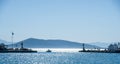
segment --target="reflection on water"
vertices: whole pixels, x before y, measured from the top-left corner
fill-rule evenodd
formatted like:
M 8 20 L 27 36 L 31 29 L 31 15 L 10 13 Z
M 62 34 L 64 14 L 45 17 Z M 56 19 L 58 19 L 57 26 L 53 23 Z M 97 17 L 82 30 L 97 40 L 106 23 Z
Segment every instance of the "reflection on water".
M 77 52 L 73 52 L 75 53 L 69 52 L 53 52 L 49 53 L 45 52 L 41 52 L 37 53 L 0 53 L 0 64 L 120 64 L 119 58 L 120 60 L 120 54 L 110 53 L 112 54 L 108 53 L 93 53 Z
M 46 52 L 47 50 L 51 50 L 53 52 L 77 52 L 83 49 L 79 48 L 32 48 L 33 50 L 37 50 L 39 52 Z M 99 50 L 97 49 L 85 49 L 88 50 Z M 98 49 L 101 50 L 105 50 L 103 49 Z
M 48 50 L 49 49 L 53 51 L 51 52 L 78 52 L 78 51 L 83 49 L 75 48 L 32 48 L 33 50 L 37 50 L 39 52 L 44 52 Z

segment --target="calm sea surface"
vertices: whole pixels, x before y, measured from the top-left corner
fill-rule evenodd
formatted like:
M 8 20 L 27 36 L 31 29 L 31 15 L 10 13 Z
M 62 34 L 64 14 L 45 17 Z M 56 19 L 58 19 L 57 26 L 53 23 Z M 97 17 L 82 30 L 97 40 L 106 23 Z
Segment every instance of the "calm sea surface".
M 37 53 L 0 53 L 0 64 L 120 64 L 120 54 L 116 53 L 93 53 L 77 52 L 72 52 L 74 53 L 68 52 L 53 52 L 49 53 L 45 52 L 41 52 Z

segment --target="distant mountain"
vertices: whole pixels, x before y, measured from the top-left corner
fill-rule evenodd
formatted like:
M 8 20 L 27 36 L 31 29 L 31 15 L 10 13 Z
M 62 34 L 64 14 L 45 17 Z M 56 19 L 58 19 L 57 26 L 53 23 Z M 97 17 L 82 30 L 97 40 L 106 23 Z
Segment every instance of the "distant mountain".
M 9 44 L 11 43 L 4 40 L 0 39 L 0 43 Z
M 109 48 L 107 47 L 112 43 L 100 42 L 93 42 L 95 43 L 90 43 L 88 44 L 94 45 L 105 48 Z
M 30 38 L 19 42 L 13 45 L 16 46 L 17 44 L 17 47 L 20 47 L 20 43 L 23 42 L 24 46 L 24 47 L 29 48 L 82 48 L 82 43 L 74 42 L 63 40 L 46 40 L 40 39 Z M 100 48 L 100 47 L 93 45 L 85 44 L 85 47 L 88 48 Z

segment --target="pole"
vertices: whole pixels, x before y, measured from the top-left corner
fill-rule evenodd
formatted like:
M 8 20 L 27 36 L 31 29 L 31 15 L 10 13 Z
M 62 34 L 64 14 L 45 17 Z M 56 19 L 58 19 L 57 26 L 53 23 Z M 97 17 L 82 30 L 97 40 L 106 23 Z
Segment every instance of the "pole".
M 12 38 L 11 36 L 12 42 L 12 49 L 14 47 L 13 44 L 13 39 L 14 33 L 12 31 Z

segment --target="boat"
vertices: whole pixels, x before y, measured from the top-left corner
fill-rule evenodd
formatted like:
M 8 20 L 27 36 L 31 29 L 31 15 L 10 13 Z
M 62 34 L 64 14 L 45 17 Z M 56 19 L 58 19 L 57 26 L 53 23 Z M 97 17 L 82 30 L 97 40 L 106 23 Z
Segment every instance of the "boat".
M 46 52 L 52 52 L 49 48 Z

